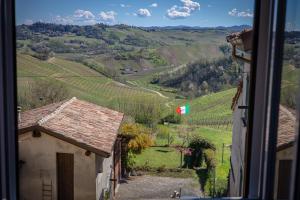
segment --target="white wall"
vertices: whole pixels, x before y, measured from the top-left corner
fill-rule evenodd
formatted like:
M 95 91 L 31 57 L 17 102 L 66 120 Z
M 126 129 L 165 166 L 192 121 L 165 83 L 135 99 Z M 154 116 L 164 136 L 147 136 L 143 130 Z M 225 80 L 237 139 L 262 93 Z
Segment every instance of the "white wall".
M 113 156 L 106 158 L 105 159 L 99 156 L 96 156 L 97 175 L 96 182 L 96 189 L 97 191 L 96 200 L 99 200 L 104 190 L 108 191 L 111 189 L 109 188 L 110 182 L 110 178 L 114 178 L 111 176 L 113 168 Z M 110 154 L 113 155 L 113 152 Z
M 85 155 L 86 150 L 85 150 L 44 133 L 42 133 L 41 137 L 36 138 L 32 137 L 31 131 L 30 133 L 23 134 L 19 136 L 19 160 L 25 161 L 25 163 L 20 170 L 20 200 L 38 200 L 42 199 L 42 182 L 43 180 L 48 183 L 52 180 L 53 184 L 53 200 L 57 200 L 56 171 L 56 153 L 69 153 L 74 154 L 74 200 L 94 200 L 96 197 L 96 186 L 95 182 L 96 178 L 95 171 L 95 153 L 88 156 Z

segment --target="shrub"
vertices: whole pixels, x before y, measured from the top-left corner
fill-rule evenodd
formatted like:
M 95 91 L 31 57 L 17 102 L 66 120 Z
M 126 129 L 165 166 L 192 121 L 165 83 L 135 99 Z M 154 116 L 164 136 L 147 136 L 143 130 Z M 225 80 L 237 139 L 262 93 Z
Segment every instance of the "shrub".
M 38 80 L 40 81 L 36 81 L 31 85 L 30 86 L 30 91 L 26 92 L 19 91 L 18 99 L 18 103 L 24 110 L 29 109 L 31 109 L 58 102 L 62 101 L 66 99 L 70 96 L 69 91 L 64 84 L 57 82 L 48 81 L 44 81 Z
M 219 179 L 216 181 L 215 188 L 215 197 L 222 197 L 227 196 L 228 190 L 228 181 L 225 179 Z
M 214 150 L 216 149 L 214 144 L 213 144 L 209 141 L 203 138 L 199 135 L 193 135 L 189 143 L 188 147 L 192 149 L 192 153 L 189 159 L 188 158 L 184 160 L 189 160 L 189 164 L 188 162 L 187 164 L 189 168 L 195 167 L 199 167 L 202 165 L 203 159 L 203 154 L 204 150 L 209 149 Z
M 128 147 L 129 151 L 133 152 L 134 153 L 141 153 L 142 150 L 154 144 L 150 134 L 151 133 L 149 129 L 141 125 L 137 124 L 123 124 L 121 128 L 121 134 L 123 135 L 128 136 L 132 139 L 129 140 Z
M 135 163 L 135 156 L 133 152 L 131 151 L 129 151 L 127 155 L 126 163 L 125 163 L 127 170 L 132 171 L 134 169 Z
M 208 170 L 210 171 L 214 169 L 215 167 L 216 169 L 217 161 L 215 157 L 215 153 L 214 151 L 210 149 L 206 149 L 204 152 L 204 160 L 206 164 Z
M 163 124 L 165 122 L 176 124 L 180 124 L 181 122 L 181 117 L 178 115 L 174 113 L 170 114 L 160 120 L 160 123 Z

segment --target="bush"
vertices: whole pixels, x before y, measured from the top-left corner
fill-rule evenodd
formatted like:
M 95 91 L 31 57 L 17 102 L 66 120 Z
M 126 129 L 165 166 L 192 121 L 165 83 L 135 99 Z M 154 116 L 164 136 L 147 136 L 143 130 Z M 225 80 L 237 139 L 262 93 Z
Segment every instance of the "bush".
M 131 139 L 129 140 L 128 147 L 130 153 L 130 151 L 133 153 L 141 153 L 142 150 L 154 144 L 150 134 L 150 130 L 146 128 L 141 125 L 137 124 L 123 124 L 121 128 L 121 134 L 125 136 L 129 136 Z
M 204 152 L 204 160 L 206 164 L 208 170 L 210 171 L 216 168 L 217 162 L 216 158 L 215 157 L 215 153 L 214 151 L 210 149 L 206 149 Z
M 127 155 L 126 164 L 125 162 L 126 168 L 127 170 L 132 171 L 134 169 L 135 163 L 135 156 L 133 152 L 131 151 L 129 151 Z
M 228 190 L 228 181 L 225 179 L 219 179 L 216 181 L 215 190 L 215 197 L 223 197 L 227 196 Z
M 180 124 L 181 122 L 181 116 L 177 114 L 173 113 L 171 114 L 170 114 L 160 120 L 160 123 L 163 124 L 165 123 L 163 122 L 166 122 L 176 124 Z
M 18 99 L 18 103 L 24 110 L 31 109 L 58 102 L 62 101 L 70 97 L 69 92 L 69 91 L 63 83 L 48 81 L 44 81 L 38 80 L 40 81 L 36 81 L 31 85 L 30 86 L 30 91 L 27 92 L 19 91 Z
M 188 147 L 191 148 L 192 151 L 191 156 L 190 156 L 184 160 L 189 161 L 189 163 L 186 163 L 189 168 L 198 167 L 199 167 L 202 165 L 203 159 L 203 151 L 209 149 L 214 150 L 216 149 L 214 144 L 213 144 L 209 141 L 203 138 L 199 135 L 193 135 L 189 143 Z

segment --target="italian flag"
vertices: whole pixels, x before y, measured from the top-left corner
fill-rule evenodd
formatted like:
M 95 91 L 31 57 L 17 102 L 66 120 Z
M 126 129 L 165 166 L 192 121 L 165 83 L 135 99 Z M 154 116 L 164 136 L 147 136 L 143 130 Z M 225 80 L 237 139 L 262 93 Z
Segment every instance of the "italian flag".
M 189 114 L 190 111 L 190 107 L 187 103 L 186 105 L 177 107 L 176 112 L 181 115 L 184 115 Z

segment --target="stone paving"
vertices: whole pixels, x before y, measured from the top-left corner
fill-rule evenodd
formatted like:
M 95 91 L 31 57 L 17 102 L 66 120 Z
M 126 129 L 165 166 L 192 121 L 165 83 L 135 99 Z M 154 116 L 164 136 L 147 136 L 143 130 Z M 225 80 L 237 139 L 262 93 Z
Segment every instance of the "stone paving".
M 177 191 L 182 190 L 182 196 L 196 196 L 201 197 L 202 195 L 199 184 L 191 178 L 181 178 L 161 177 L 144 175 L 144 176 L 131 177 L 130 180 L 127 180 L 120 184 L 116 196 L 115 200 L 167 200 L 171 199 L 170 196 L 175 190 Z

